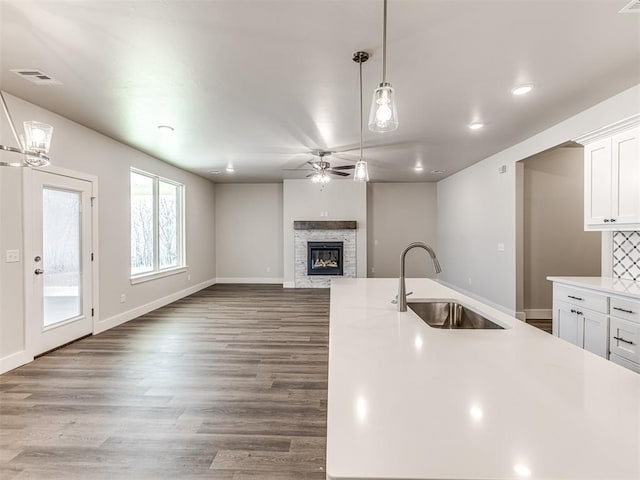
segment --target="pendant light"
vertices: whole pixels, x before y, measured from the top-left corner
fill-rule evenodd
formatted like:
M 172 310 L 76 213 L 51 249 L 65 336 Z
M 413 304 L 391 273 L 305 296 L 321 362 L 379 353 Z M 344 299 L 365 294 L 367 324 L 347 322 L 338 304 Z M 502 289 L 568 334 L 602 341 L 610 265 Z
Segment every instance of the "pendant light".
M 359 159 L 356 163 L 353 177 L 354 181 L 361 182 L 368 182 L 369 179 L 367 163 L 363 158 L 363 103 L 362 96 L 363 98 L 362 75 L 362 64 L 368 60 L 369 54 L 363 51 L 359 51 L 353 54 L 353 60 L 359 64 L 359 104 L 360 112 L 359 110 L 360 118 L 360 154 Z
M 0 161 L 0 166 L 21 167 L 27 166 L 36 167 L 49 165 L 50 161 L 47 155 L 49 150 L 53 131 L 53 127 L 47 124 L 35 121 L 27 121 L 23 122 L 24 134 L 22 138 L 18 135 L 3 94 L 0 89 L 0 98 L 6 119 L 10 127 L 18 147 L 13 147 L 5 145 L 0 145 L 0 150 L 21 155 L 22 159 L 11 162 L 6 162 Z
M 395 101 L 394 90 L 390 83 L 386 81 L 386 52 L 387 30 L 387 0 L 384 0 L 383 23 L 383 70 L 382 81 L 374 92 L 370 112 L 368 125 L 370 130 L 374 132 L 386 132 L 396 130 L 398 126 L 397 106 Z

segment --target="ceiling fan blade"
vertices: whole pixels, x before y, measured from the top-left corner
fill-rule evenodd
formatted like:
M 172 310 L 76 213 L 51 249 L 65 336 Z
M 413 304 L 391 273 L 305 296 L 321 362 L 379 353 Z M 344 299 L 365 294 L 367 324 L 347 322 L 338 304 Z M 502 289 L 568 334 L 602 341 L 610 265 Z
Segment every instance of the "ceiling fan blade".
M 312 171 L 312 169 L 306 168 L 283 168 L 282 171 Z
M 311 173 L 305 176 L 305 178 L 308 178 L 316 175 L 316 173 L 314 172 L 312 173 Z
M 331 168 L 334 170 L 346 170 L 355 169 L 355 165 L 344 165 L 342 166 L 337 166 Z
M 329 169 L 328 172 L 334 175 L 341 176 L 350 176 L 350 173 L 340 172 L 342 171 L 336 171 L 332 169 Z

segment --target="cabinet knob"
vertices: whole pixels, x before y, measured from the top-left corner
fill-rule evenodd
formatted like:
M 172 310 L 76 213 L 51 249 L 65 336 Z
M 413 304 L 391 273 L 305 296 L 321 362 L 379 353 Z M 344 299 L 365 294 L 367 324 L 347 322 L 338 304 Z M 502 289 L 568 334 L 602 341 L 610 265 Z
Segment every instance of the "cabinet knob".
M 616 222 L 616 219 L 610 219 L 611 222 Z
M 604 219 L 604 223 L 609 223 L 610 220 L 608 219 Z

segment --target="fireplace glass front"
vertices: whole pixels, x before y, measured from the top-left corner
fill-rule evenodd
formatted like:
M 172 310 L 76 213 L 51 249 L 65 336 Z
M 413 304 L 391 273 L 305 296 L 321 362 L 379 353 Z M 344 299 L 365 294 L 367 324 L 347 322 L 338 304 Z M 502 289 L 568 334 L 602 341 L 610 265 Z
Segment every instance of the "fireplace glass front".
M 308 242 L 308 275 L 330 275 L 339 276 L 343 275 L 343 242 Z

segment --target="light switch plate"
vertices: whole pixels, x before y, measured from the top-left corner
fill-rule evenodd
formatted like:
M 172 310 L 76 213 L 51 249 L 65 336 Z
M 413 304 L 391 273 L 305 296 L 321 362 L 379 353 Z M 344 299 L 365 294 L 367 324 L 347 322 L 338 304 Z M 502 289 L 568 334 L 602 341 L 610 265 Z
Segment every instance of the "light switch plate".
M 505 244 L 503 243 L 498 243 L 497 248 L 498 251 L 500 252 L 504 252 L 505 250 Z
M 20 261 L 20 251 L 16 249 L 12 250 L 7 250 L 6 253 L 6 263 L 15 263 Z

